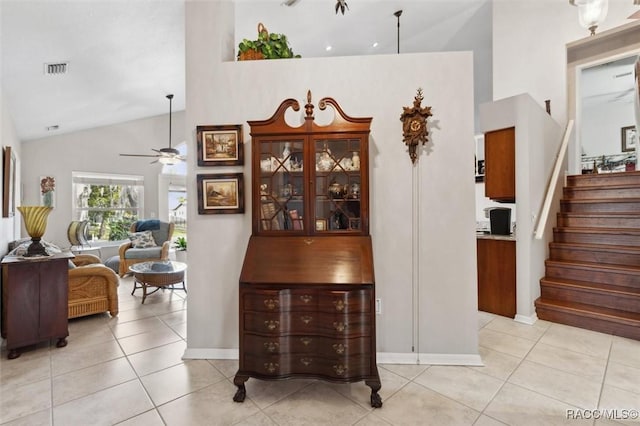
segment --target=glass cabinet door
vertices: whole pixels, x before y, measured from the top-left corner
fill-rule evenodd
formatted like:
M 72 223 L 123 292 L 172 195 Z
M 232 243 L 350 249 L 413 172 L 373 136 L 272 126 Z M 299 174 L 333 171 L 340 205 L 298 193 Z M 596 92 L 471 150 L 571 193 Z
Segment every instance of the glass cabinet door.
M 360 165 L 361 139 L 319 139 L 313 140 L 315 186 L 313 195 L 314 213 L 314 228 L 317 233 L 328 232 L 340 232 L 359 231 L 361 227 L 361 187 L 362 183 Z
M 260 197 L 260 219 L 259 230 L 264 231 L 303 231 L 305 210 L 304 202 L 305 190 L 305 182 L 303 174 L 304 140 L 261 140 L 259 146 L 260 151 L 259 155 L 260 175 L 259 185 Z

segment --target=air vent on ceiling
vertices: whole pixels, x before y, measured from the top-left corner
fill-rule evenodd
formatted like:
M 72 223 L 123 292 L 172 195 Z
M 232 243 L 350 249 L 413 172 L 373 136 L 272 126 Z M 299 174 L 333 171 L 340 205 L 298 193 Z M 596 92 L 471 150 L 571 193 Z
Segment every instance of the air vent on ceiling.
M 66 74 L 68 71 L 68 67 L 69 63 L 67 62 L 60 62 L 58 63 L 45 63 L 45 69 L 44 71 L 46 75 L 57 75 Z

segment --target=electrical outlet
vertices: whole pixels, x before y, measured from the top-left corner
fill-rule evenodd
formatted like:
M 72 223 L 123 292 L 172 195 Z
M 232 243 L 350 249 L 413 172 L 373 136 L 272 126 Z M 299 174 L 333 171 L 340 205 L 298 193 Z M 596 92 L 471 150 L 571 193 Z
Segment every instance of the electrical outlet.
M 380 298 L 376 298 L 375 303 L 375 313 L 377 314 L 381 314 L 382 312 L 382 302 Z

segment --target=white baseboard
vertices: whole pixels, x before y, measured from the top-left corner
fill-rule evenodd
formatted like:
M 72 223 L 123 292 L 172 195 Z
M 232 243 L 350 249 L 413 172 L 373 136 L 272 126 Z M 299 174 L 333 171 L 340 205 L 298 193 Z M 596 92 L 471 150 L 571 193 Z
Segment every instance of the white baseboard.
M 514 321 L 530 325 L 533 325 L 538 319 L 537 315 L 535 312 L 534 314 L 530 316 L 526 316 L 518 314 L 514 317 Z
M 402 364 L 425 365 L 443 365 L 484 366 L 479 354 L 433 354 L 423 353 L 419 354 L 413 353 L 390 353 L 382 352 L 377 354 L 377 360 L 378 364 Z M 184 353 L 182 359 L 217 359 L 238 360 L 239 356 L 238 349 L 193 348 L 187 348 Z
M 235 360 L 239 359 L 239 349 L 227 349 L 205 348 L 186 348 L 186 349 L 181 359 L 212 359 Z

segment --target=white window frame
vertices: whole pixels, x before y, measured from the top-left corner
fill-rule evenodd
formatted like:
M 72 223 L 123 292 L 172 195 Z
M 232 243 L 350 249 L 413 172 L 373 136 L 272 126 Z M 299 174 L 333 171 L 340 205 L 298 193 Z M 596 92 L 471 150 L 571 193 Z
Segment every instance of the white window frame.
M 88 212 L 106 211 L 135 212 L 135 218 L 142 218 L 144 214 L 144 177 L 139 175 L 128 175 L 111 173 L 75 172 L 72 172 L 72 220 L 82 220 L 88 217 Z M 121 185 L 124 186 L 136 186 L 137 202 L 135 206 L 85 207 L 80 205 L 80 196 L 83 190 L 88 185 L 115 186 Z M 94 235 L 89 235 L 90 240 L 94 242 L 106 242 L 107 240 L 96 239 Z M 83 215 L 82 212 L 87 212 L 87 215 Z

